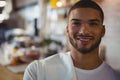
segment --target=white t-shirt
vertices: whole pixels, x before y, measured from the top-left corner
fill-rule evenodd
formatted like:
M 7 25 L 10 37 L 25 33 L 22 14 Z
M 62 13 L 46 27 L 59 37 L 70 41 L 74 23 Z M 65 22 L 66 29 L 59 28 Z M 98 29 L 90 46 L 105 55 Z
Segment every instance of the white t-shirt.
M 42 60 L 38 60 L 33 62 L 29 65 L 28 66 L 25 71 L 24 75 L 23 80 L 120 80 L 120 79 L 116 79 L 117 77 L 116 73 L 114 71 L 109 65 L 104 62 L 97 68 L 93 70 L 85 70 L 74 68 L 74 66 L 70 55 L 63 53 L 59 54 L 57 54 Z M 76 79 L 77 78 L 79 79 Z
M 115 78 L 117 77 L 114 76 L 116 76 L 113 71 L 114 70 L 110 70 L 112 69 L 104 62 L 97 68 L 92 70 L 86 70 L 80 69 L 75 67 L 75 70 L 77 75 L 76 75 L 78 79 L 79 80 L 119 80 Z M 111 76 L 110 77 L 110 75 L 111 75 Z

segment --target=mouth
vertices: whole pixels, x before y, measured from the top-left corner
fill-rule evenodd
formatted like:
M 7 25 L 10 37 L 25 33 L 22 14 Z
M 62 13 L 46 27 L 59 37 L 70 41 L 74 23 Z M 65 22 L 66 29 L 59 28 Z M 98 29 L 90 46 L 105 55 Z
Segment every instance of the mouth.
M 92 40 L 95 38 L 92 36 L 84 36 L 78 35 L 75 37 L 77 41 L 79 41 L 83 44 L 87 44 Z
M 78 36 L 80 35 L 76 36 L 76 39 L 79 40 L 84 40 L 85 41 L 92 40 L 94 38 L 91 36 Z

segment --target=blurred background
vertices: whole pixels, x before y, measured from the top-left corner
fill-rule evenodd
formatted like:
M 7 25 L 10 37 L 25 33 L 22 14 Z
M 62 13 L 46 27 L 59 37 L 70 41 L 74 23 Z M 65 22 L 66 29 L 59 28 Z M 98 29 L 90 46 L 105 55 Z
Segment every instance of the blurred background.
M 67 40 L 65 30 L 67 22 L 66 17 L 67 19 L 67 13 L 69 9 L 75 2 L 80 1 L 78 0 L 0 0 L 0 72 L 1 70 L 0 76 L 0 80 L 22 80 L 23 74 L 26 67 L 31 61 L 38 59 L 42 59 L 49 56 L 57 53 L 60 52 L 68 51 L 69 49 L 69 43 Z M 101 6 L 105 14 L 105 19 L 104 23 L 106 30 L 106 34 L 103 39 L 101 45 L 100 49 L 101 49 L 100 56 L 102 56 L 105 61 L 112 67 L 119 72 L 120 70 L 120 61 L 119 63 L 120 57 L 120 36 L 119 38 L 120 30 L 120 9 L 119 4 L 120 6 L 120 1 L 118 0 L 93 0 L 95 1 Z M 8 75 L 8 77 L 4 76 Z

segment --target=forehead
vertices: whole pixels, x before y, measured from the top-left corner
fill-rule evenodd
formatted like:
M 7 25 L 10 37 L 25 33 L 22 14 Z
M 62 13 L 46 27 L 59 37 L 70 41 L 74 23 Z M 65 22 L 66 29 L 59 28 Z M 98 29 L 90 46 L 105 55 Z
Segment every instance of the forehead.
M 89 19 L 87 18 L 92 19 L 101 19 L 100 14 L 101 13 L 97 10 L 92 8 L 77 8 L 73 10 L 72 10 L 69 15 L 69 20 L 73 18 L 78 19 Z

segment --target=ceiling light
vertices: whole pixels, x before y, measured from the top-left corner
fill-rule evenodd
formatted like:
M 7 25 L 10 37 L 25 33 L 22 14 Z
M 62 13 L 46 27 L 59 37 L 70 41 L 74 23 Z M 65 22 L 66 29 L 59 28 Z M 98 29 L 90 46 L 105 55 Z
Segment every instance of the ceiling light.
M 59 1 L 55 4 L 59 7 L 62 7 L 62 3 L 63 2 Z

